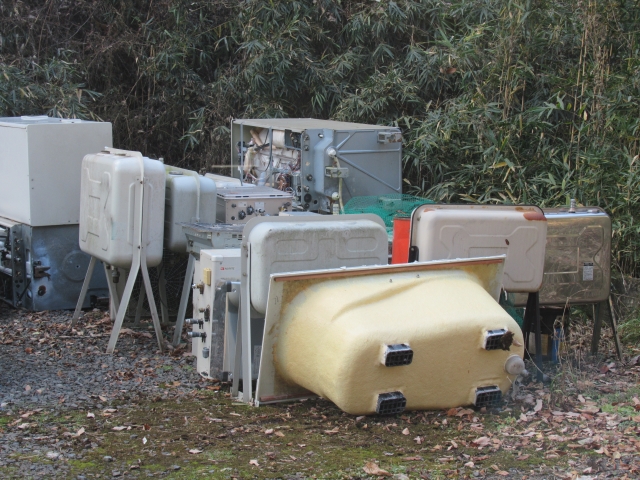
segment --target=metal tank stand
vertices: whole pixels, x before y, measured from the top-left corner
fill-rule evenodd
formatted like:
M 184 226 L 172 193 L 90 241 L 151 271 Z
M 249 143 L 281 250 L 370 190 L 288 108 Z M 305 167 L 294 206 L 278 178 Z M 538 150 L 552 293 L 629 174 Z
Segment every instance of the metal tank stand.
M 158 278 L 158 290 L 160 299 L 161 309 L 162 325 L 168 326 L 170 322 L 168 305 L 168 301 L 166 291 L 166 286 L 165 265 L 164 260 L 157 266 Z
M 528 349 L 530 333 L 532 332 L 532 327 L 536 329 L 533 330 L 535 337 L 535 356 L 534 361 L 536 368 L 536 380 L 542 383 L 544 376 L 542 369 L 542 346 L 541 323 L 539 301 L 539 292 L 529 292 L 524 318 L 524 323 L 523 327 L 524 333 L 525 349 L 530 357 L 529 347 Z
M 180 344 L 181 336 L 183 328 L 189 296 L 192 287 L 192 283 L 195 267 L 195 259 L 194 255 L 190 253 L 189 255 L 186 273 L 182 289 L 181 297 L 174 330 L 174 333 L 172 345 L 176 347 Z
M 81 290 L 78 302 L 72 318 L 71 327 L 75 326 L 80 315 L 86 296 L 89 284 L 92 277 L 95 266 L 97 260 L 95 257 L 91 256 L 90 260 L 86 274 Z M 111 292 L 111 284 L 109 281 L 109 277 L 105 267 L 105 271 L 107 274 L 107 279 L 109 283 L 110 297 L 112 299 Z M 111 299 L 110 304 L 111 306 Z
M 591 354 L 595 356 L 598 352 L 600 338 L 603 320 L 603 316 L 608 316 L 611 327 L 618 360 L 623 361 L 622 351 L 617 329 L 617 323 L 613 306 L 612 298 L 610 295 L 608 299 L 593 306 L 594 327 L 591 348 Z
M 149 195 L 144 194 L 148 186 L 148 181 L 144 176 L 144 169 L 142 157 L 140 157 L 142 177 L 138 177 L 135 188 L 134 227 L 134 246 L 133 261 L 129 271 L 125 287 L 117 309 L 117 314 L 108 345 L 106 353 L 113 353 L 118 339 L 133 290 L 138 272 L 142 272 L 143 281 L 150 308 L 157 341 L 160 351 L 163 352 L 163 340 L 160 322 L 153 294 L 147 265 L 146 250 L 148 229 L 143 227 L 144 223 L 143 212 L 149 211 Z M 73 326 L 77 320 L 84 301 L 93 270 L 95 266 L 96 258 L 92 257 L 87 272 L 72 322 Z M 109 280 L 110 290 L 112 285 Z

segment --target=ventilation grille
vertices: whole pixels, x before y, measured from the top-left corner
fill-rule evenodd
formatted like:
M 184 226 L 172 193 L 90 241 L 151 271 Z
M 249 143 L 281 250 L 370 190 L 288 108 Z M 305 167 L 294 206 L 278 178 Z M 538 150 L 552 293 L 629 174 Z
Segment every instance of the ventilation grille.
M 496 386 L 489 386 L 485 387 L 480 387 L 476 389 L 476 393 L 475 406 L 478 408 L 497 408 L 501 406 L 502 402 L 502 393 L 500 389 Z
M 500 329 L 496 330 L 490 330 L 486 333 L 485 346 L 485 350 L 498 350 L 503 349 L 503 337 L 508 332 L 504 329 Z
M 387 345 L 385 349 L 384 360 L 384 366 L 390 367 L 408 365 L 412 363 L 413 355 L 412 349 L 406 344 L 394 344 L 392 345 Z
M 378 394 L 378 399 L 376 411 L 379 415 L 391 415 L 403 412 L 406 406 L 406 399 L 401 392 L 390 392 L 386 393 Z

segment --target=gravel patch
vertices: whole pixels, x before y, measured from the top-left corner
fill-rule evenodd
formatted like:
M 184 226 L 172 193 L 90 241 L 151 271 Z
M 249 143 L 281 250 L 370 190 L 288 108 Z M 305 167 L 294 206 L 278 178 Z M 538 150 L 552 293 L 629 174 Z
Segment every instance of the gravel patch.
M 138 329 L 123 328 L 114 355 L 105 354 L 112 323 L 108 314 L 97 309 L 86 312 L 75 327 L 71 328 L 72 312 L 62 311 L 40 312 L 36 313 L 13 309 L 0 303 L 0 418 L 21 413 L 19 429 L 12 428 L 0 435 L 0 469 L 5 469 L 12 476 L 30 478 L 67 478 L 69 459 L 82 460 L 71 448 L 71 441 L 78 432 L 66 432 L 63 437 L 54 431 L 50 434 L 30 434 L 30 423 L 36 416 L 47 429 L 47 418 L 53 419 L 48 427 L 54 429 L 57 416 L 87 415 L 88 411 L 97 415 L 115 405 L 121 408 L 142 401 L 166 400 L 186 396 L 210 384 L 199 376 L 194 368 L 195 358 L 190 355 L 190 345 L 175 349 L 165 341 L 166 351 L 160 354 L 151 324 L 143 322 Z M 86 441 L 88 448 L 96 444 L 87 436 Z M 170 328 L 165 334 L 168 339 L 172 332 Z M 118 475 L 109 469 L 109 477 Z M 0 433 L 4 428 L 5 424 L 0 422 Z

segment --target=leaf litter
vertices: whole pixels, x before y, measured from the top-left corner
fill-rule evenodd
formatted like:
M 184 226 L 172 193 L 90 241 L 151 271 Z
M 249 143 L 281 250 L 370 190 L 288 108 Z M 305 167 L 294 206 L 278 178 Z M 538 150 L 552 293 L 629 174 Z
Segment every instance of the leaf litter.
M 58 405 L 57 400 L 43 408 L 14 408 L 2 428 L 4 434 L 17 435 L 32 442 L 56 441 L 60 447 L 98 465 L 90 473 L 101 474 L 105 454 L 115 459 L 118 472 L 127 471 L 133 466 L 142 471 L 152 467 L 169 470 L 180 460 L 181 472 L 229 469 L 241 477 L 257 475 L 272 477 L 290 475 L 296 472 L 328 478 L 358 477 L 364 474 L 374 477 L 405 475 L 410 478 L 426 477 L 435 469 L 448 477 L 470 477 L 475 472 L 482 478 L 514 477 L 575 479 L 581 476 L 609 472 L 619 478 L 637 478 L 640 474 L 637 452 L 640 447 L 640 405 L 638 384 L 640 365 L 623 365 L 609 361 L 602 364 L 595 362 L 583 364 L 580 371 L 557 376 L 552 386 L 535 383 L 531 378 L 521 384 L 500 413 L 482 412 L 467 407 L 430 412 L 407 412 L 397 417 L 349 416 L 322 399 L 258 408 L 240 408 L 228 395 L 226 386 L 212 385 L 194 375 L 196 387 L 172 386 L 177 380 L 166 383 L 169 387 L 164 395 L 130 399 L 117 383 L 129 380 L 126 368 L 101 385 L 101 393 L 90 394 L 101 406 L 78 413 L 66 401 Z M 147 341 L 146 336 L 127 335 L 128 341 Z M 85 469 L 76 469 L 70 460 L 70 472 L 85 473 Z M 31 392 L 40 386 L 30 382 Z M 107 340 L 97 336 L 97 345 Z M 42 457 L 53 460 L 44 450 Z

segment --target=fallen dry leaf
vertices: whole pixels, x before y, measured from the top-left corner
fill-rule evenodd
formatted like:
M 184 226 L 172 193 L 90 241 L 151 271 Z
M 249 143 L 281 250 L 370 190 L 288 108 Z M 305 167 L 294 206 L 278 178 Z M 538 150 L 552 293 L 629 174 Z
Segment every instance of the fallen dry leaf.
M 422 459 L 422 457 L 418 456 L 411 456 L 407 457 L 403 457 L 402 460 L 405 461 L 421 461 Z
M 24 388 L 24 390 L 28 392 L 29 391 L 30 391 L 32 387 L 30 385 L 26 385 Z
M 126 429 L 128 427 L 124 426 L 117 426 L 112 428 L 113 431 L 121 431 Z
M 255 465 L 253 466 L 259 467 L 259 464 L 257 460 L 255 459 L 251 459 L 249 462 L 250 465 Z
M 202 453 L 202 450 L 198 449 L 192 449 L 188 450 L 188 453 L 193 454 L 197 454 Z
M 95 414 L 91 412 L 88 412 L 87 414 L 87 418 L 95 418 Z
M 329 430 L 325 430 L 324 433 L 330 435 L 334 435 L 338 433 L 339 433 L 339 427 L 335 427 L 334 429 Z
M 107 397 L 100 395 L 98 398 L 103 402 L 106 402 L 107 401 Z
M 599 412 L 600 410 L 600 408 L 594 405 L 589 405 L 582 408 L 578 410 L 582 413 L 594 414 Z
M 391 476 L 391 474 L 385 470 L 381 469 L 376 463 L 372 462 L 367 462 L 363 468 L 364 472 L 371 475 L 386 476 Z
M 285 436 L 283 432 L 279 431 L 275 431 L 275 433 L 274 434 L 279 437 L 283 437 Z
M 418 445 L 419 445 L 423 443 L 424 438 L 420 436 L 418 436 L 413 439 Z
M 537 412 L 541 411 L 543 403 L 541 399 L 538 399 L 535 406 L 534 407 L 534 411 Z
M 77 437 L 78 437 L 84 434 L 85 433 L 85 429 L 82 427 L 72 436 Z
M 456 415 L 457 417 L 461 417 L 467 415 L 471 415 L 475 413 L 474 410 L 470 409 L 461 409 Z
M 402 430 L 402 434 L 405 435 L 410 435 L 410 432 L 408 428 L 406 428 Z
M 274 433 L 274 429 L 268 429 L 264 431 L 265 435 L 270 435 Z
M 477 447 L 483 447 L 488 446 L 491 442 L 489 438 L 485 436 L 476 439 L 472 441 L 472 444 Z
M 34 353 L 33 352 L 33 348 L 29 347 L 25 348 L 25 353 L 30 354 Z

